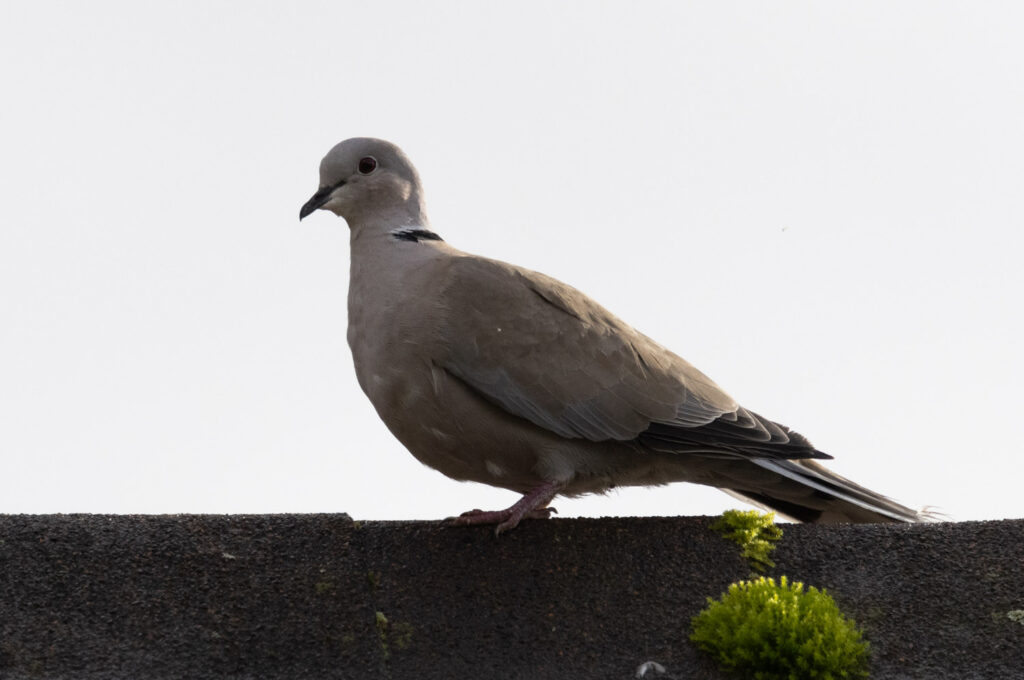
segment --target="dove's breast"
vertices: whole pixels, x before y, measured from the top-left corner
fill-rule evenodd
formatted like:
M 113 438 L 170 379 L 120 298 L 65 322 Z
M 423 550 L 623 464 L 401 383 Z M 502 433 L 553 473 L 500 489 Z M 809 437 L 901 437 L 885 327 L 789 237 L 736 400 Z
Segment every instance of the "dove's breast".
M 443 244 L 382 242 L 369 252 L 358 252 L 354 244 L 350 279 L 348 340 L 353 356 L 358 382 L 387 427 L 421 462 L 455 479 L 476 481 L 518 490 L 532 488 L 537 482 L 537 452 L 548 445 L 548 433 L 524 431 L 522 427 L 508 427 L 510 415 L 484 401 L 438 363 L 444 352 L 436 325 L 444 315 L 436 313 L 442 301 L 437 298 L 446 258 L 459 252 Z M 517 434 L 501 437 L 496 434 L 501 432 Z

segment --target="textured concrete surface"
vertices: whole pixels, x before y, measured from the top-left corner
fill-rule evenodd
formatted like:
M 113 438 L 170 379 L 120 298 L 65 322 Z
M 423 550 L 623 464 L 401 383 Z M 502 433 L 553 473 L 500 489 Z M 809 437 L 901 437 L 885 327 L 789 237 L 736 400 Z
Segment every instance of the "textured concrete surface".
M 706 601 L 749 573 L 734 547 L 707 528 L 711 518 L 617 518 L 532 521 L 497 540 L 486 528 L 449 528 L 434 522 L 354 522 L 342 515 L 201 516 L 0 516 L 0 679 L 197 678 L 547 678 L 628 679 L 644 661 L 656 661 L 668 669 L 664 676 L 650 670 L 645 678 L 706 679 L 723 677 L 688 642 L 689 621 Z M 1007 614 L 1024 608 L 1024 520 L 907 526 L 833 526 L 785 525 L 773 572 L 829 589 L 844 611 L 861 622 L 873 647 L 873 678 L 1024 679 L 1024 625 Z

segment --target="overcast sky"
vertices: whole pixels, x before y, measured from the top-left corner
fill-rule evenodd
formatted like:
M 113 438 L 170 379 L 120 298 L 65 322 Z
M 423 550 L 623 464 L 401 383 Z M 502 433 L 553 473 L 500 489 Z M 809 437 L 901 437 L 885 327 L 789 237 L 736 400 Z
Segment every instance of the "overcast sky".
M 0 512 L 347 512 L 359 519 L 442 518 L 475 507 L 498 509 L 517 499 L 511 492 L 452 481 L 418 463 L 387 431 L 357 386 L 345 337 L 349 231 L 344 221 L 322 211 L 299 224 L 298 209 L 317 188 L 319 160 L 334 143 L 352 136 L 383 136 L 405 148 L 423 176 L 433 229 L 456 247 L 544 271 L 585 291 L 631 324 L 697 365 L 745 406 L 797 429 L 834 457 L 833 470 L 913 506 L 936 505 L 958 520 L 1024 517 L 1020 387 L 1024 381 L 1024 9 L 1019 3 L 877 2 L 574 2 L 333 2 L 316 3 L 3 3 L 0 27 Z M 563 516 L 714 514 L 738 503 L 715 489 L 675 485 L 555 503 Z

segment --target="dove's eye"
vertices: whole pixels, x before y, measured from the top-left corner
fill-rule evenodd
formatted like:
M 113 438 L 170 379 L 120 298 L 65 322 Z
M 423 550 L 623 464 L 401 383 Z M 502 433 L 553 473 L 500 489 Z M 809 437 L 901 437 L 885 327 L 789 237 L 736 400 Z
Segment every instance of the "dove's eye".
M 358 165 L 358 169 L 361 174 L 367 175 L 373 172 L 377 167 L 377 159 L 368 156 L 361 159 Z

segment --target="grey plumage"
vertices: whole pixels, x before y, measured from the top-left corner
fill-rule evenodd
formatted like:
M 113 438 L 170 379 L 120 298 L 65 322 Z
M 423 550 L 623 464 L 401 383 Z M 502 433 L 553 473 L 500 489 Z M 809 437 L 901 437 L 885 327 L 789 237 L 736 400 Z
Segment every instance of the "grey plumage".
M 381 140 L 357 137 L 336 145 L 321 162 L 319 189 L 300 211 L 300 219 L 318 209 L 331 210 L 349 223 L 352 262 L 349 296 L 349 339 L 359 382 L 385 424 L 419 460 L 455 479 L 475 481 L 519 491 L 524 499 L 505 511 L 465 513 L 454 521 L 461 524 L 496 523 L 499 532 L 514 527 L 522 518 L 547 516 L 553 496 L 602 492 L 614 486 L 662 484 L 683 481 L 712 485 L 801 521 L 917 521 L 920 514 L 830 472 L 813 459 L 830 459 L 797 433 L 742 407 L 697 368 L 631 327 L 574 288 L 542 274 L 454 249 L 429 228 L 418 174 L 400 148 Z

